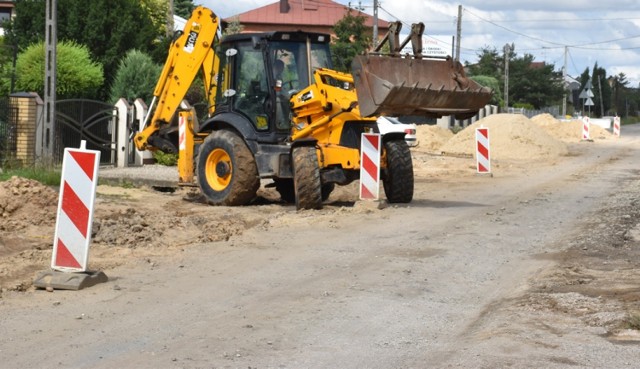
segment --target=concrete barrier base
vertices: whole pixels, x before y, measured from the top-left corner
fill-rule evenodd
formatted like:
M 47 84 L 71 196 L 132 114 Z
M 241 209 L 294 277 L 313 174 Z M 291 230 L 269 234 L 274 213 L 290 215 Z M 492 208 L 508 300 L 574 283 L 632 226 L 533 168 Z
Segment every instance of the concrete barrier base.
M 47 289 L 79 290 L 84 288 L 93 286 L 99 283 L 104 283 L 108 281 L 106 274 L 101 271 L 71 272 L 64 272 L 51 270 L 40 273 L 35 279 L 33 284 L 36 288 Z

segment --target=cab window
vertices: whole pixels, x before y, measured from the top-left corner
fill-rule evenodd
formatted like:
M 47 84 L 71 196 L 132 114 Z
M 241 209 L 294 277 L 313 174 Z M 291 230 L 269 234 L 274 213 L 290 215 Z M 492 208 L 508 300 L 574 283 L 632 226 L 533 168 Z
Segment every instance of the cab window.
M 259 49 L 254 49 L 250 43 L 238 45 L 238 53 L 235 58 L 234 72 L 236 84 L 236 91 L 233 105 L 235 110 L 244 114 L 252 121 L 257 130 L 268 130 L 268 116 L 265 110 L 265 103 L 269 96 L 267 76 L 262 51 Z

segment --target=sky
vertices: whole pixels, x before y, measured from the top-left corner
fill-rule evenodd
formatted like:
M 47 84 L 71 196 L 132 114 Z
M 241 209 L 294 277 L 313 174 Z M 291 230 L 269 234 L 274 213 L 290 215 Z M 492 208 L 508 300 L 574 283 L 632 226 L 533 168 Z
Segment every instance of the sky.
M 578 77 L 587 69 L 591 72 L 595 65 L 606 70 L 608 76 L 624 73 L 631 87 L 640 87 L 640 0 L 573 0 L 569 1 L 547 0 L 526 1 L 510 0 L 471 0 L 464 2 L 421 0 L 379 0 L 379 17 L 388 21 L 402 20 L 404 29 L 409 29 L 411 23 L 424 22 L 427 41 L 436 43 L 446 50 L 452 50 L 453 37 L 457 31 L 458 5 L 462 6 L 461 26 L 462 32 L 460 57 L 462 62 L 475 63 L 478 59 L 478 54 L 482 48 L 490 48 L 502 53 L 506 44 L 514 44 L 517 56 L 532 54 L 535 60 L 555 65 L 555 70 L 561 71 L 566 62 L 566 72 L 569 76 Z M 223 19 L 255 8 L 273 3 L 278 0 L 237 0 L 231 1 L 209 0 L 194 0 L 194 4 L 207 6 Z M 362 5 L 365 13 L 372 14 L 374 0 L 351 1 L 352 6 Z M 336 2 L 347 5 L 349 1 L 337 0 Z

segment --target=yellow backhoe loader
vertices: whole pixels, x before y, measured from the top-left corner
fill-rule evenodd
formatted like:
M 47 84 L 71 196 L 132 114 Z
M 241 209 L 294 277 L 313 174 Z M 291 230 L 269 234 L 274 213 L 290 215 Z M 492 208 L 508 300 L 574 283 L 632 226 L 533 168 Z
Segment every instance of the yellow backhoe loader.
M 184 30 L 172 43 L 168 57 L 156 87 L 144 129 L 136 134 L 134 141 L 138 150 L 160 150 L 164 152 L 179 152 L 178 168 L 181 183 L 190 184 L 196 181 L 209 203 L 217 205 L 245 205 L 255 198 L 261 179 L 270 179 L 284 201 L 295 202 L 297 209 L 320 208 L 336 184 L 345 185 L 359 178 L 361 133 L 377 131 L 376 116 L 416 115 L 431 116 L 454 115 L 461 118 L 472 116 L 491 98 L 491 91 L 466 78 L 460 64 L 451 60 L 423 59 L 416 30 L 412 32 L 413 56 L 399 53 L 409 40 L 399 41 L 400 24 L 395 25 L 385 39 L 390 45 L 390 54 L 382 55 L 378 49 L 367 55 L 358 56 L 353 62 L 353 75 L 331 70 L 330 35 L 305 32 L 277 32 L 237 34 L 218 39 L 219 18 L 210 10 L 200 6 L 195 9 Z M 413 197 L 413 174 L 411 154 L 401 132 L 382 136 L 381 178 L 388 202 L 409 203 Z M 183 99 L 199 72 L 204 85 L 208 109 L 207 118 L 198 120 L 194 109 L 183 104 Z

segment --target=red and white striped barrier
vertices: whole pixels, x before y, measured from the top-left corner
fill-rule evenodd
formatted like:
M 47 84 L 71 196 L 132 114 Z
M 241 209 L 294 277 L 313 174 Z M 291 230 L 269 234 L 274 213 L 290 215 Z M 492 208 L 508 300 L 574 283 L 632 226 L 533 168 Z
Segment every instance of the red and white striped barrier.
M 179 117 L 178 129 L 179 127 L 179 151 L 184 151 L 186 148 L 186 120 L 181 114 Z
M 621 117 L 617 116 L 615 118 L 614 116 L 613 127 L 613 132 L 614 136 L 619 137 L 620 137 L 620 131 L 621 127 L 620 118 Z
M 490 158 L 490 150 L 489 129 L 485 127 L 476 128 L 476 162 L 477 172 L 482 174 L 487 173 L 491 173 Z
M 63 160 L 61 182 L 51 268 L 56 270 L 65 271 L 77 271 L 82 272 L 86 271 L 93 216 L 95 195 L 98 178 L 98 171 L 100 159 L 100 151 L 86 150 L 86 142 L 82 140 L 80 149 L 65 148 Z
M 586 116 L 582 118 L 582 140 L 590 140 L 590 118 Z
M 361 156 L 360 160 L 361 164 L 360 171 L 360 200 L 378 200 L 379 196 L 380 168 L 381 144 L 381 135 L 377 133 L 363 133 L 361 140 Z

